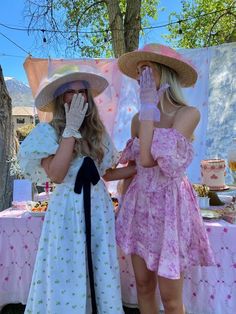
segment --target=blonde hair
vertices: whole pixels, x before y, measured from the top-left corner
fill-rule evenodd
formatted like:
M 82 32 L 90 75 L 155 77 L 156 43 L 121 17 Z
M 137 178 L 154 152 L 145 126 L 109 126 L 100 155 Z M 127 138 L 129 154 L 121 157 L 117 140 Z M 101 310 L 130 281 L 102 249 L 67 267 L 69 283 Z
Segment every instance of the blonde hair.
M 165 97 L 176 109 L 176 111 L 173 111 L 170 115 L 176 112 L 180 108 L 188 105 L 183 95 L 180 83 L 176 72 L 170 68 L 164 65 L 157 63 L 155 63 L 158 70 L 159 70 L 160 74 L 160 85 L 169 84 L 169 87 L 165 92 L 163 96 L 160 101 L 160 105 L 162 112 L 163 112 L 168 115 L 168 113 L 164 111 L 164 107 Z M 193 134 L 192 133 L 191 140 L 192 142 L 195 138 L 195 135 Z
M 98 110 L 90 90 L 86 85 L 88 101 L 88 109 L 84 120 L 80 128 L 80 132 L 82 136 L 82 139 L 76 141 L 74 149 L 74 158 L 78 155 L 89 156 L 93 159 L 101 163 L 104 156 L 104 149 L 103 140 L 106 133 L 105 128 L 100 118 Z M 60 95 L 55 99 L 54 104 L 53 118 L 50 123 L 55 129 L 60 142 L 66 123 L 64 104 L 63 95 Z
M 165 83 L 169 84 L 169 88 L 165 91 L 164 96 L 166 97 L 162 97 L 160 101 L 160 105 L 163 112 L 165 112 L 164 109 L 164 99 L 168 100 L 176 109 L 179 109 L 179 107 L 188 106 L 188 105 L 184 97 L 182 92 L 180 83 L 176 72 L 170 68 L 164 65 L 156 63 L 156 66 L 160 73 L 160 85 L 167 84 Z

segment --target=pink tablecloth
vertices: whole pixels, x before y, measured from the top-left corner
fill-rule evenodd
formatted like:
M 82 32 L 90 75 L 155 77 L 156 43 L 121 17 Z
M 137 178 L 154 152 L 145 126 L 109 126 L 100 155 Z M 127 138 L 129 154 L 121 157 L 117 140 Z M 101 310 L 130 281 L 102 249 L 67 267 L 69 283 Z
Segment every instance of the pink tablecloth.
M 0 309 L 4 304 L 15 303 L 19 303 L 26 304 L 33 269 L 40 235 L 43 222 L 43 217 L 32 217 L 26 210 L 20 209 L 10 210 L 12 209 L 8 209 L 0 213 L 0 289 Z
M 231 225 L 223 221 L 217 222 L 205 223 L 217 263 L 216 267 L 205 268 L 195 267 L 185 276 L 184 291 L 184 298 L 187 311 L 192 314 L 236 314 L 236 225 Z M 8 209 L 0 213 L 0 309 L 4 304 L 15 303 L 26 303 L 36 254 L 43 221 L 43 217 L 32 217 L 27 211 L 18 209 L 14 210 Z M 128 257 L 119 252 L 121 271 L 122 292 L 123 300 L 126 304 L 133 305 L 137 304 L 134 278 L 129 256 Z

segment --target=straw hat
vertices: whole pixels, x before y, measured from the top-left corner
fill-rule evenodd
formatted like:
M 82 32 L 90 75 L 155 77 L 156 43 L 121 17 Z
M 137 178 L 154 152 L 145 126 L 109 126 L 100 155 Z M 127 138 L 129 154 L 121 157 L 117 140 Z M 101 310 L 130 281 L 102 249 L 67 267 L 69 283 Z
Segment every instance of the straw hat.
M 49 112 L 53 111 L 54 102 L 55 96 L 55 92 L 62 86 L 72 82 L 79 81 L 84 81 L 88 82 L 93 97 L 97 96 L 105 90 L 108 85 L 107 80 L 99 74 L 97 72 L 93 67 L 86 65 L 73 65 L 69 64 L 58 68 L 51 76 L 43 80 L 40 85 L 35 97 L 35 107 L 42 111 Z
M 193 85 L 197 80 L 197 72 L 191 63 L 185 59 L 182 55 L 178 53 L 173 49 L 169 47 L 163 45 L 157 44 L 146 44 L 143 48 L 130 52 L 123 54 L 118 60 L 118 65 L 121 71 L 128 76 L 132 78 L 137 79 L 138 74 L 137 71 L 137 66 L 139 62 L 144 61 L 149 61 L 158 63 L 166 66 L 174 70 L 177 74 L 179 78 L 182 87 L 188 87 Z

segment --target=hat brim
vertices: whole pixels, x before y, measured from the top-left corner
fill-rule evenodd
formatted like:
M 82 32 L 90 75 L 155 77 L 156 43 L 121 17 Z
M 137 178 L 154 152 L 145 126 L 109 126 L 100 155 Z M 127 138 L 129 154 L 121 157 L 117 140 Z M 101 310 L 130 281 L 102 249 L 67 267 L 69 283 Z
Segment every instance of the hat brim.
M 197 80 L 198 75 L 196 70 L 193 67 L 193 66 L 184 61 L 174 58 L 160 54 L 151 52 L 143 51 L 132 51 L 134 52 L 129 52 L 122 55 L 118 60 L 118 65 L 121 71 L 126 75 L 134 79 L 138 78 L 137 66 L 139 62 L 144 61 L 148 61 L 157 63 L 162 64 L 174 70 L 177 74 L 179 78 L 182 87 L 188 87 L 194 85 Z
M 108 85 L 108 81 L 101 76 L 96 74 L 84 72 L 74 72 L 54 80 L 43 87 L 35 97 L 35 104 L 36 108 L 42 111 L 47 112 L 52 112 L 54 105 L 54 94 L 57 89 L 64 84 L 69 83 L 75 81 L 85 81 L 89 83 L 89 88 L 94 98 L 95 97 L 102 93 L 106 89 Z

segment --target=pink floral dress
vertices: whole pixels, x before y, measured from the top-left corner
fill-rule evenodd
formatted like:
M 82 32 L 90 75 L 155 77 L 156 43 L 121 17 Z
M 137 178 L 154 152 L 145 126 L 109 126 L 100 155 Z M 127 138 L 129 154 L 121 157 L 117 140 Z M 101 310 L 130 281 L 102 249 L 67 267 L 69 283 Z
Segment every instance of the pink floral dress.
M 137 174 L 132 181 L 124 197 L 121 208 L 118 214 L 116 222 L 116 235 L 118 244 L 126 254 L 134 253 L 142 257 L 146 262 L 148 269 L 157 272 L 158 275 L 171 279 L 179 279 L 181 274 L 187 267 L 199 265 L 204 266 L 214 265 L 214 259 L 198 206 L 195 193 L 185 174 L 186 169 L 192 161 L 194 153 L 191 143 L 179 132 L 173 128 L 166 129 L 157 127 L 154 131 L 151 149 L 151 153 L 153 157 L 157 162 L 157 166 L 150 168 L 145 168 L 140 165 L 139 139 L 135 138 L 128 141 L 120 159 L 120 163 L 124 164 L 131 160 L 135 160 L 137 167 Z

